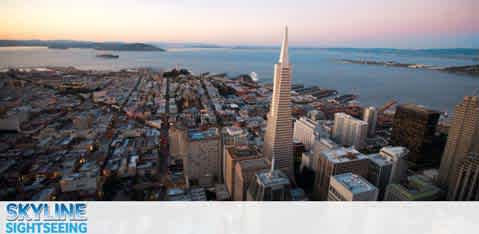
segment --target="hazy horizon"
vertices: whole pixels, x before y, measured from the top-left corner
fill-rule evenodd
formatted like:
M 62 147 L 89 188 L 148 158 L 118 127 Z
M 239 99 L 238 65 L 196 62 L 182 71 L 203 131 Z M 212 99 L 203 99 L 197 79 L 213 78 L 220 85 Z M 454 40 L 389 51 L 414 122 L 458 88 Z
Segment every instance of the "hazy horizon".
M 51 0 L 38 1 L 32 0 L 18 1 L 7 0 L 0 2 L 0 18 L 4 25 L 0 29 L 0 38 L 8 40 L 65 40 L 88 41 L 111 41 L 155 43 L 190 43 L 211 44 L 227 46 L 276 46 L 280 43 L 283 26 L 289 25 L 291 45 L 296 47 L 347 48 L 386 48 L 409 49 L 464 48 L 479 48 L 479 18 L 476 14 L 479 10 L 479 2 L 475 0 L 405 0 L 397 2 L 386 2 L 378 0 L 353 1 L 343 0 L 332 1 L 326 0 L 300 0 L 295 2 L 278 0 L 252 1 L 231 1 L 209 0 L 200 2 L 191 0 L 172 1 L 168 0 L 155 1 L 149 0 L 114 0 L 96 1 L 89 0 L 78 2 Z

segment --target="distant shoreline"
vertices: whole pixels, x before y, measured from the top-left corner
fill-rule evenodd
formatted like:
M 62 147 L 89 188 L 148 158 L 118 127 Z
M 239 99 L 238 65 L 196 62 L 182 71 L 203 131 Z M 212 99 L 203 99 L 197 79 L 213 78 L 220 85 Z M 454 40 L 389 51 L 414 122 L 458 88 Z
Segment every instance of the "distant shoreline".
M 142 43 L 134 43 L 112 42 L 101 42 L 79 41 L 68 41 L 60 40 L 54 41 L 32 40 L 0 40 L 0 47 L 46 47 L 50 49 L 65 49 L 76 48 L 91 49 L 103 51 L 165 51 L 165 49 L 148 44 Z
M 434 70 L 453 73 L 462 74 L 473 76 L 479 76 L 479 64 L 470 65 L 462 66 L 456 66 L 440 67 L 422 64 L 417 64 L 401 63 L 393 61 L 389 61 L 385 62 L 383 61 L 363 60 L 341 59 L 340 61 L 344 63 L 360 64 L 369 65 L 381 66 L 392 67 L 399 67 L 413 69 L 421 69 Z

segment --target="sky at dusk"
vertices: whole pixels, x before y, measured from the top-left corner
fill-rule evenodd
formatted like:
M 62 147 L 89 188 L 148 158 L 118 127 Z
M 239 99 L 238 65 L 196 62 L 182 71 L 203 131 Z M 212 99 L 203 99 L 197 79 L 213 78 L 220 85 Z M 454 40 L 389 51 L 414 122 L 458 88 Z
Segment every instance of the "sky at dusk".
M 63 39 L 105 41 L 148 42 L 198 42 L 225 45 L 279 45 L 284 25 L 288 25 L 290 34 L 290 43 L 294 46 L 349 47 L 429 48 L 479 47 L 479 0 L 363 0 L 359 1 L 355 0 L 239 0 L 235 1 L 219 0 L 88 0 L 77 1 L 56 0 L 0 0 L 0 39 Z

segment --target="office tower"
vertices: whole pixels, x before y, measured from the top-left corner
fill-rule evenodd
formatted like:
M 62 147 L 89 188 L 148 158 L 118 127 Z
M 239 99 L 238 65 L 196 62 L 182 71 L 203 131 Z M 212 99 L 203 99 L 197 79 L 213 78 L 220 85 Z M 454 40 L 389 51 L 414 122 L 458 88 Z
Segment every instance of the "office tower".
M 257 158 L 259 159 L 244 160 L 237 163 L 235 167 L 235 172 L 234 193 L 232 196 L 234 201 L 242 201 L 246 200 L 247 189 L 254 176 L 256 172 L 268 169 L 268 164 L 266 160 L 262 158 Z
M 311 119 L 305 117 L 301 117 L 301 118 L 295 121 L 294 125 L 293 140 L 298 141 L 304 144 L 306 150 L 309 151 L 312 147 L 313 144 L 315 140 L 315 136 L 316 122 Z
M 425 177 L 421 175 L 408 176 L 408 180 L 401 183 L 390 184 L 387 188 L 385 197 L 384 201 L 433 201 L 441 199 L 442 195 L 443 195 L 441 190 Z
M 263 171 L 257 172 L 253 178 L 253 180 L 248 188 L 247 197 L 247 201 L 287 201 L 291 200 L 291 187 L 290 182 L 287 175 L 281 170 L 274 170 L 274 164 L 275 159 L 273 157 L 271 168 L 270 170 Z
M 313 195 L 316 200 L 327 200 L 330 178 L 335 175 L 350 172 L 365 177 L 367 176 L 368 164 L 368 160 L 367 156 L 360 153 L 353 148 L 347 148 L 342 147 L 322 151 L 318 153 L 314 153 L 319 155 L 314 185 L 314 193 Z
M 369 165 L 367 177 L 368 182 L 369 181 L 379 189 L 378 200 L 383 200 L 385 192 L 387 187 L 390 183 L 392 169 L 393 165 L 392 161 L 385 157 L 379 154 L 370 154 L 372 155 L 367 155 L 369 159 Z
M 369 161 L 369 165 L 368 174 L 366 178 L 374 185 L 379 189 L 378 199 L 381 200 L 383 199 L 387 186 L 391 183 L 399 183 L 407 179 L 407 158 L 408 150 L 403 147 L 383 147 L 378 154 L 374 154 L 368 155 Z
M 408 160 L 417 164 L 418 163 L 429 161 L 439 158 L 439 155 L 435 155 L 432 153 L 433 149 L 433 141 L 438 120 L 440 116 L 440 113 L 436 111 L 426 109 L 423 107 L 413 104 L 404 104 L 397 107 L 392 128 L 391 141 L 392 145 L 405 147 L 411 152 L 408 156 Z
M 475 96 L 466 96 L 463 102 L 456 106 L 452 122 L 449 130 L 447 142 L 440 166 L 438 182 L 441 187 L 445 189 L 454 184 L 458 180 L 456 177 L 455 171 L 459 164 L 466 156 L 470 152 L 479 152 L 479 97 Z
M 465 201 L 479 201 L 479 153 L 471 153 L 463 159 L 458 163 L 458 167 L 453 178 L 456 178 L 456 180 L 450 187 L 450 191 L 448 194 L 448 200 Z
M 402 181 L 407 179 L 407 175 L 408 167 L 407 159 L 409 152 L 408 148 L 397 146 L 399 147 L 395 147 L 387 146 L 389 147 L 385 147 L 381 148 L 380 153 L 381 156 L 391 161 L 392 163 L 391 175 L 389 183 L 398 183 Z
M 361 176 L 350 173 L 344 173 L 331 177 L 328 195 L 328 201 L 376 201 L 378 196 L 378 189 Z
M 371 137 L 375 135 L 377 118 L 377 111 L 375 107 L 369 107 L 364 109 L 363 118 L 364 121 L 368 123 L 368 136 L 370 136 Z
M 219 163 L 220 172 L 219 173 L 219 181 L 224 181 L 226 166 L 225 161 L 227 148 L 234 146 L 243 145 L 247 145 L 248 143 L 248 133 L 241 128 L 234 126 L 228 126 L 230 127 L 225 127 L 222 129 L 221 140 L 222 144 L 221 147 L 221 151 L 220 155 L 221 155 Z
M 234 186 L 235 178 L 235 167 L 238 162 L 245 160 L 249 160 L 253 159 L 258 158 L 257 152 L 252 146 L 244 145 L 239 146 L 233 146 L 226 149 L 225 154 L 225 182 L 229 193 L 234 195 L 235 184 Z
M 274 67 L 274 82 L 270 110 L 268 114 L 267 126 L 264 143 L 264 154 L 266 159 L 271 161 L 274 157 L 276 161 L 275 166 L 290 175 L 293 175 L 292 131 L 291 110 L 291 93 L 291 65 L 289 64 L 288 51 L 288 32 L 286 27 L 285 29 L 284 36 L 280 56 L 278 63 Z
M 365 145 L 365 141 L 367 134 L 368 130 L 368 126 L 367 122 L 354 118 L 351 116 L 344 113 L 336 113 L 335 115 L 334 126 L 332 136 L 333 139 L 339 143 L 346 146 L 353 146 L 357 149 L 362 149 Z
M 197 180 L 202 185 L 207 185 L 212 183 L 212 179 L 218 176 L 219 169 L 218 164 L 220 157 L 220 138 L 217 128 L 212 128 L 203 131 L 199 130 L 188 130 L 187 135 L 187 153 L 184 164 L 185 174 L 189 180 Z

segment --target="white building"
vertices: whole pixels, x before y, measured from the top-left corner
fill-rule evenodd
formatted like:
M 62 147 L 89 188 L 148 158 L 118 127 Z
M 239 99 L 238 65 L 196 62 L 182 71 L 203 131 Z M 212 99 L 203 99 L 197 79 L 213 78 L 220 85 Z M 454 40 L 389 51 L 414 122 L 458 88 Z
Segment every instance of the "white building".
M 381 156 L 389 158 L 392 162 L 392 167 L 390 181 L 389 183 L 398 183 L 402 180 L 407 178 L 407 172 L 408 168 L 407 161 L 407 156 L 409 152 L 408 148 L 402 147 L 395 147 L 387 146 L 389 147 L 384 147 L 380 150 L 380 154 Z
M 274 80 L 273 91 L 270 109 L 267 120 L 267 127 L 264 140 L 264 152 L 265 158 L 271 162 L 274 157 L 276 162 L 275 166 L 290 175 L 292 175 L 294 170 L 293 161 L 293 149 L 292 145 L 293 131 L 291 117 L 291 67 L 288 56 L 288 33 L 286 27 L 285 31 L 279 59 L 278 63 L 274 67 Z
M 375 135 L 377 118 L 377 111 L 375 107 L 369 107 L 364 109 L 363 117 L 363 121 L 364 121 L 368 123 L 368 136 L 372 137 L 373 136 Z
M 314 143 L 315 139 L 315 136 L 316 122 L 308 118 L 302 117 L 301 118 L 295 121 L 294 125 L 293 140 L 298 141 L 304 144 L 305 146 L 306 151 L 309 151 L 312 147 Z
M 328 201 L 376 201 L 378 194 L 378 189 L 374 185 L 370 184 L 367 180 L 360 176 L 352 173 L 345 173 L 337 175 L 331 177 L 329 189 L 328 194 Z
M 335 113 L 335 119 L 332 137 L 336 141 L 342 145 L 353 146 L 357 149 L 362 149 L 365 145 L 365 140 L 367 135 L 368 129 L 368 123 L 362 120 L 357 119 L 347 114 L 343 113 Z

